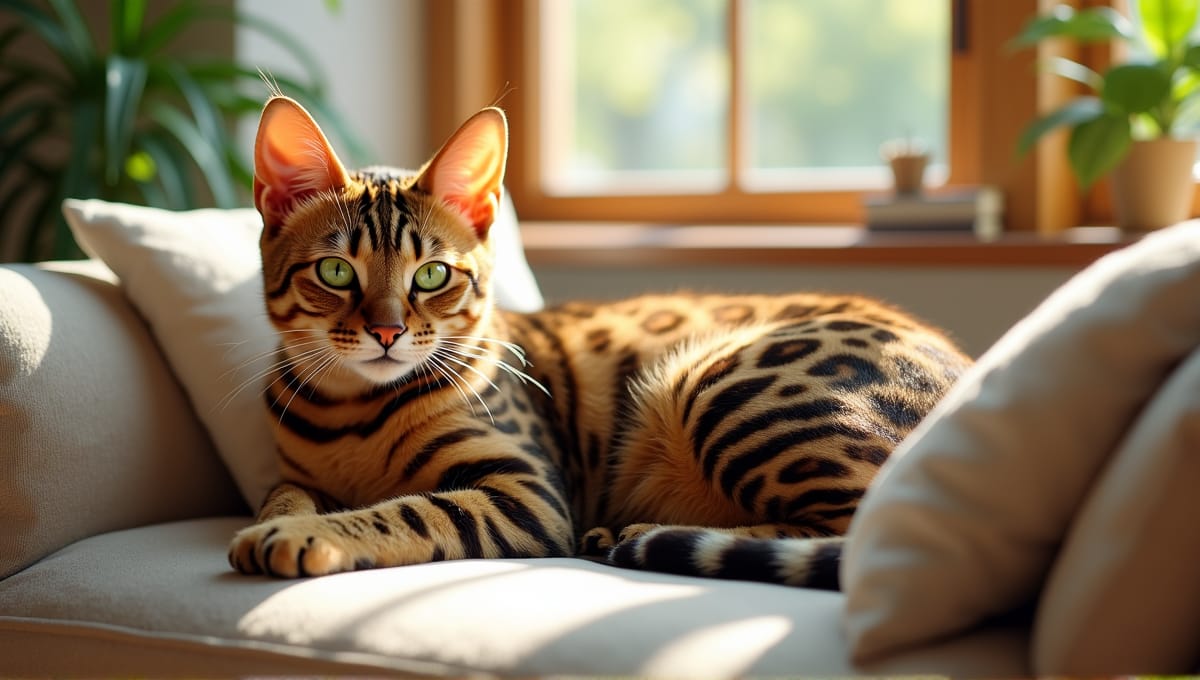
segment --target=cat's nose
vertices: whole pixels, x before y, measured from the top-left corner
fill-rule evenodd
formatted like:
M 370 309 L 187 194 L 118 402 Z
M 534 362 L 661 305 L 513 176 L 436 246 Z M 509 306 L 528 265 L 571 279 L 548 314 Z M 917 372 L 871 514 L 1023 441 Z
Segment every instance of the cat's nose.
M 408 330 L 406 326 L 402 325 L 366 325 L 366 331 L 378 341 L 383 348 L 388 349 Z

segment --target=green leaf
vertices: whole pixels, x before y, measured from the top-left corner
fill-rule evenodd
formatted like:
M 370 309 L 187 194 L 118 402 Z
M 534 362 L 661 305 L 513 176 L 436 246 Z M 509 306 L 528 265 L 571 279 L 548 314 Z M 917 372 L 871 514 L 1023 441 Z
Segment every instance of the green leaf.
M 156 53 L 168 44 L 192 23 L 195 17 L 199 14 L 199 10 L 195 3 L 190 1 L 185 1 L 175 5 L 168 11 L 152 26 L 148 27 L 143 31 L 138 49 L 138 53 L 144 57 Z
M 39 98 L 27 101 L 0 115 L 0 139 L 5 139 L 5 146 L 8 146 L 10 137 L 16 133 L 24 123 L 44 117 L 51 117 L 57 108 L 57 103 Z M 9 152 L 6 147 L 5 152 Z
M 44 40 L 69 69 L 75 72 L 83 71 L 83 63 L 75 52 L 68 34 L 66 30 L 48 14 L 39 8 L 20 0 L 0 0 L 0 9 L 13 13 L 27 26 Z
M 176 108 L 164 103 L 157 102 L 150 106 L 148 113 L 153 120 L 170 133 L 187 152 L 204 177 L 218 207 L 227 208 L 235 207 L 237 201 L 236 192 L 228 169 L 224 163 L 219 149 L 201 134 L 192 120 Z
M 1019 154 L 1026 154 L 1042 136 L 1052 130 L 1062 126 L 1073 126 L 1099 118 L 1104 114 L 1104 107 L 1100 99 L 1093 97 L 1079 97 L 1060 108 L 1036 120 L 1027 127 L 1019 139 L 1017 147 Z
M 1173 57 L 1196 23 L 1200 4 L 1200 0 L 1138 0 L 1137 8 L 1148 48 L 1157 58 L 1166 59 Z
M 1131 126 L 1128 116 L 1111 114 L 1107 114 L 1092 120 L 1082 123 L 1073 129 L 1068 144 L 1068 157 L 1072 168 L 1082 187 L 1086 190 L 1097 180 L 1112 170 L 1125 156 L 1132 141 Z
M 4 130 L 3 140 L 4 148 L 4 153 L 0 155 L 0 177 L 8 177 L 14 163 L 26 160 L 25 151 L 40 141 L 51 129 L 53 125 L 53 116 L 52 111 L 44 110 L 33 110 L 33 117 L 30 126 L 19 132 L 10 134 L 6 126 L 0 126 L 0 130 Z
M 139 145 L 155 163 L 156 177 L 166 203 L 156 206 L 174 209 L 188 209 L 197 207 L 191 184 L 186 175 L 187 161 L 186 154 L 181 147 L 173 145 L 158 134 L 147 134 L 140 138 Z
M 159 64 L 155 75 L 165 85 L 169 85 L 183 96 L 202 135 L 218 144 L 224 144 L 227 140 L 225 124 L 222 115 L 204 89 L 188 72 L 186 68 L 177 62 L 170 61 Z
M 102 122 L 101 104 L 91 99 L 83 99 L 76 102 L 72 112 L 71 125 L 70 150 L 60 185 L 60 198 L 87 198 L 100 197 L 99 188 L 94 180 L 96 173 L 92 159 L 97 151 L 96 143 Z
M 103 129 L 105 146 L 105 181 L 110 186 L 115 186 L 121 177 L 122 163 L 128 154 L 133 127 L 137 119 L 147 76 L 147 66 L 145 61 L 117 55 L 110 55 L 107 62 L 105 108 Z
M 1184 66 L 1194 70 L 1200 70 L 1200 45 L 1191 45 L 1186 51 L 1184 55 L 1183 62 Z
M 146 0 L 113 0 L 110 10 L 111 34 L 111 43 L 116 52 L 124 56 L 134 56 L 138 54 L 137 48 L 145 16 L 146 6 Z
M 0 34 L 0 54 L 2 54 L 19 36 L 25 32 L 22 26 L 18 25 L 13 25 Z
M 1103 87 L 1103 79 L 1100 74 L 1084 65 L 1063 57 L 1052 57 L 1040 63 L 1047 71 L 1084 85 L 1097 92 L 1101 91 Z
M 1032 45 L 1049 38 L 1061 37 L 1074 39 L 1084 43 L 1105 41 L 1113 39 L 1132 40 L 1135 34 L 1132 24 L 1128 19 L 1110 7 L 1101 7 L 1089 8 L 1078 12 L 1068 5 L 1058 5 L 1047 14 L 1038 16 L 1029 21 L 1023 29 L 1011 43 L 1012 47 L 1024 47 Z
M 1105 74 L 1103 87 L 1101 96 L 1106 105 L 1121 113 L 1129 114 L 1146 112 L 1169 99 L 1172 85 L 1170 76 L 1160 65 L 1140 64 L 1122 64 L 1113 67 Z
M 49 0 L 61 22 L 69 41 L 70 47 L 73 52 L 78 63 L 82 66 L 92 61 L 96 54 L 95 47 L 86 23 L 78 9 L 74 0 Z

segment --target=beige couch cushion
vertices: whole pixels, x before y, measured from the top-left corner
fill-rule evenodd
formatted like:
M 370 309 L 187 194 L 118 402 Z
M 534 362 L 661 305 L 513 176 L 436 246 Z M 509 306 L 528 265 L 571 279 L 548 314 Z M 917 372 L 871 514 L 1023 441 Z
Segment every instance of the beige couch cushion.
M 1174 372 L 1141 413 L 1092 488 L 1072 526 L 1048 579 L 1037 613 L 1033 651 L 1035 672 L 1042 675 L 1096 675 L 1193 672 L 1200 668 L 1200 578 L 1197 574 L 1200 555 L 1200 352 L 1196 351 Z
M 272 362 L 276 339 L 263 308 L 260 254 L 258 244 L 262 220 L 253 209 L 175 212 L 92 200 L 66 200 L 62 209 L 75 237 L 87 253 L 104 261 L 117 275 L 126 294 L 146 320 L 248 504 L 256 510 L 278 479 L 273 443 L 262 402 L 263 380 Z M 497 242 L 497 299 L 502 306 L 518 310 L 539 308 L 543 302 L 521 250 L 515 214 L 507 200 L 492 232 Z
M 1154 233 L 1132 247 L 1108 256 L 1067 283 L 988 351 L 925 422 L 907 439 L 876 480 L 853 523 L 842 575 L 847 597 L 846 627 L 856 658 L 865 659 L 954 634 L 1034 602 L 1060 547 L 1097 477 L 1177 364 L 1200 344 L 1200 223 L 1192 222 Z M 1101 549 L 1095 535 L 1088 539 L 1090 549 Z
M 0 269 L 0 444 L 0 579 L 63 546 L 96 533 L 154 522 L 234 511 L 242 506 L 207 437 L 144 326 L 102 265 L 96 262 L 61 265 L 62 273 L 28 265 L 4 265 Z
M 86 539 L 0 584 L 0 675 L 78 675 L 81 661 L 73 650 L 85 649 L 88 674 L 146 674 L 171 650 L 187 659 L 217 658 L 220 666 L 166 664 L 165 673 L 235 675 L 262 667 L 244 664 L 233 651 L 276 655 L 278 668 L 306 674 L 296 659 L 318 659 L 320 671 L 340 674 L 393 672 L 457 676 L 481 673 L 528 677 L 547 675 L 628 675 L 665 677 L 814 676 L 935 673 L 972 677 L 1015 677 L 1028 675 L 1025 632 L 994 628 L 867 666 L 852 666 L 838 623 L 843 601 L 841 594 L 742 582 L 697 579 L 623 570 L 578 559 L 462 560 L 285 581 L 232 574 L 224 558 L 228 537 L 247 520 L 234 518 L 189 521 L 125 531 Z M 330 670 L 329 663 L 356 664 Z

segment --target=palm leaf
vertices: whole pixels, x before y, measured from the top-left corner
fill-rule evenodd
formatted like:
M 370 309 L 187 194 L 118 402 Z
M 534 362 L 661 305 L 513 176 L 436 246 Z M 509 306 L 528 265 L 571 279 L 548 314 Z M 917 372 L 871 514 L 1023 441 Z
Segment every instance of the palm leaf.
M 110 7 L 110 39 L 114 50 L 120 55 L 129 57 L 136 56 L 136 50 L 145 16 L 146 6 L 146 0 L 113 0 Z
M 196 200 L 189 180 L 186 175 L 187 159 L 184 151 L 156 133 L 149 133 L 139 138 L 139 145 L 154 161 L 158 184 L 162 187 L 167 203 L 161 205 L 175 209 L 184 209 L 196 207 Z
M 188 27 L 199 13 L 199 9 L 193 1 L 186 1 L 175 5 L 152 26 L 143 31 L 137 47 L 138 56 L 147 57 L 156 53 L 162 49 Z
M 60 20 L 75 58 L 81 66 L 86 65 L 95 53 L 95 47 L 85 20 L 79 11 L 74 0 L 49 0 Z
M 63 60 L 64 64 L 72 71 L 79 72 L 83 69 L 83 63 L 76 51 L 71 39 L 66 30 L 49 15 L 37 7 L 22 0 L 0 0 L 0 8 L 11 12 L 27 25 L 49 45 L 54 53 Z
M 133 130 L 148 75 L 146 62 L 118 55 L 109 55 L 106 70 L 106 88 L 104 126 L 105 156 L 105 181 L 110 186 L 115 186 L 120 179 L 125 159 L 128 155 Z
M 149 108 L 148 114 L 153 121 L 169 132 L 186 151 L 203 176 L 218 207 L 227 208 L 235 207 L 237 201 L 236 192 L 227 168 L 222 161 L 220 150 L 209 140 L 202 135 L 192 120 L 173 105 L 155 101 Z

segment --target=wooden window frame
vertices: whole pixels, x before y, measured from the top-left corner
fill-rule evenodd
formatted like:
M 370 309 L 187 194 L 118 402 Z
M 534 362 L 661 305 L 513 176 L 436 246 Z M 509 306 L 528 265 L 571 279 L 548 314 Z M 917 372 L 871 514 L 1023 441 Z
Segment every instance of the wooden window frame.
M 459 122 L 484 105 L 497 103 L 508 111 L 511 138 L 507 183 L 524 220 L 618 222 L 645 224 L 860 224 L 862 191 L 744 192 L 735 187 L 714 195 L 550 196 L 539 184 L 539 131 L 543 125 L 538 99 L 537 52 L 537 0 L 440 0 L 428 4 L 426 14 L 429 63 L 429 133 L 432 139 L 445 139 Z M 1008 45 L 1029 17 L 1054 5 L 1057 0 L 946 0 L 952 7 L 950 149 L 951 184 L 991 184 L 1005 192 L 1006 231 L 1053 235 L 1080 224 L 1105 222 L 1111 214 L 1104 183 L 1086 197 L 1080 197 L 1065 158 L 1066 133 L 1050 134 L 1034 151 L 1020 158 L 1015 152 L 1016 140 L 1031 120 L 1077 93 L 1073 83 L 1038 70 L 1035 62 L 1055 50 L 1100 65 L 1108 58 L 1108 49 L 1096 48 L 1082 54 L 1065 45 L 1013 51 Z M 1080 6 L 1120 3 L 1124 0 L 1074 0 Z M 738 27 L 733 21 L 730 40 L 736 42 Z M 731 125 L 738 125 L 736 106 L 731 111 Z

